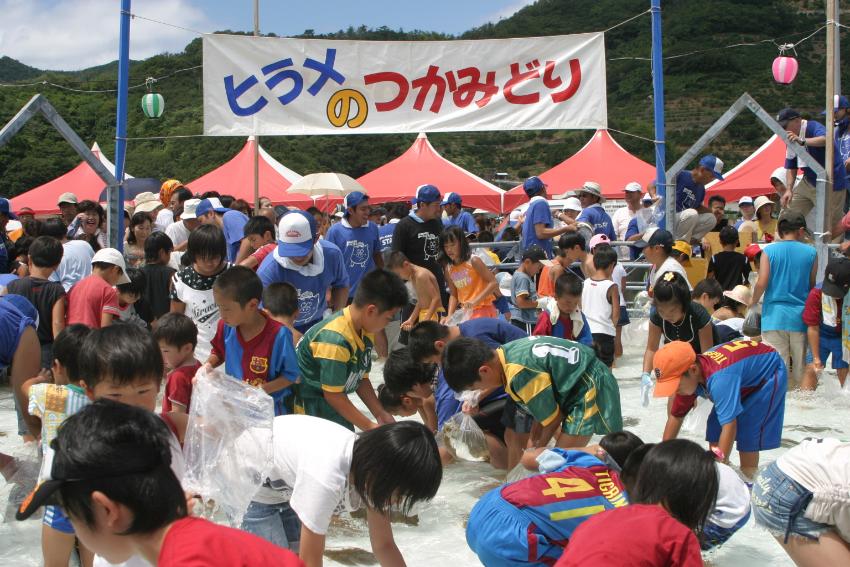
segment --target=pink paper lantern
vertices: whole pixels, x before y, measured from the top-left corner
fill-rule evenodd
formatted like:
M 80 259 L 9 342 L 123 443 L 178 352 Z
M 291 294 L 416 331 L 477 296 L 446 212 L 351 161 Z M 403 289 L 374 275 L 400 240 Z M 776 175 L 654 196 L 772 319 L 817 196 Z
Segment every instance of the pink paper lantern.
M 780 55 L 774 59 L 772 67 L 773 76 L 776 82 L 783 84 L 790 84 L 796 77 L 798 70 L 798 61 L 793 57 Z

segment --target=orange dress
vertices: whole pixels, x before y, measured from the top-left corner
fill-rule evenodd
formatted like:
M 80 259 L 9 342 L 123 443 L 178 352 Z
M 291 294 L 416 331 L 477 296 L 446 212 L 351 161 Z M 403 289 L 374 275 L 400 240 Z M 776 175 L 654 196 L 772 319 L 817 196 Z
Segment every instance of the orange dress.
M 474 268 L 469 260 L 458 264 L 449 264 L 446 271 L 456 290 L 458 303 L 468 302 L 484 290 L 487 284 Z M 490 294 L 474 306 L 471 319 L 490 317 L 497 317 L 498 313 L 493 304 L 495 298 L 494 294 Z

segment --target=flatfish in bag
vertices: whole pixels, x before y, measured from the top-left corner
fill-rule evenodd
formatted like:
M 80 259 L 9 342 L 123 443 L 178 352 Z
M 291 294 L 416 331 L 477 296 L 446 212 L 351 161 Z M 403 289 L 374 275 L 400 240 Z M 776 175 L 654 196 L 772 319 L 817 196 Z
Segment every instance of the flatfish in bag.
M 230 524 L 238 528 L 242 518 L 252 499 L 267 477 L 272 463 L 272 430 L 274 415 L 273 399 L 262 390 L 216 370 L 209 373 L 199 369 L 193 388 L 184 448 L 186 467 L 183 483 L 184 489 L 201 495 L 207 507 L 219 510 L 225 514 Z
M 470 414 L 459 412 L 447 420 L 438 434 L 438 438 L 449 453 L 456 458 L 468 461 L 486 461 L 489 457 L 489 451 L 484 433 Z
M 698 435 L 704 435 L 706 430 L 708 417 L 713 409 L 713 402 L 707 398 L 699 397 L 695 401 L 695 406 L 685 417 L 683 421 L 682 428 L 685 432 Z

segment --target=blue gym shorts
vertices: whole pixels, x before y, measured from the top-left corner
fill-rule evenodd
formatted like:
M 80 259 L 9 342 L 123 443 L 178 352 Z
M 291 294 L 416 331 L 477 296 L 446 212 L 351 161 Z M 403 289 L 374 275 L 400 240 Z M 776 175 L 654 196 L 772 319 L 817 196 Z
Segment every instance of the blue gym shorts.
M 832 368 L 833 370 L 850 368 L 848 363 L 843 360 L 842 347 L 842 341 L 840 336 L 832 336 L 821 333 L 819 343 L 819 358 L 825 367 L 827 361 L 831 354 Z M 811 364 L 813 360 L 811 349 L 807 349 L 805 360 L 807 364 Z
M 65 534 L 75 534 L 74 530 L 68 518 L 59 506 L 53 505 L 47 505 L 45 509 L 43 517 L 43 524 Z

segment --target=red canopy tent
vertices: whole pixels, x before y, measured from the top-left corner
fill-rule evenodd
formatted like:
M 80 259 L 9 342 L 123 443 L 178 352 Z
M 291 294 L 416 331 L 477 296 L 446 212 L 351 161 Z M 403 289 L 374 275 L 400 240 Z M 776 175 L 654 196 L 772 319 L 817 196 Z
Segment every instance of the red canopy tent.
M 757 150 L 734 168 L 724 175 L 725 180 L 713 182 L 706 187 L 707 196 L 718 194 L 730 202 L 736 201 L 745 196 L 772 195 L 775 191 L 770 182 L 771 175 L 779 167 L 783 167 L 786 153 L 786 144 L 774 134 Z
M 425 133 L 420 133 L 412 146 L 399 157 L 359 178 L 358 182 L 365 187 L 372 203 L 378 203 L 411 200 L 418 185 L 431 184 L 437 186 L 444 195 L 450 191 L 461 195 L 464 206 L 484 209 L 493 212 L 502 212 L 502 198 L 505 194 L 499 188 L 442 157 L 431 145 Z
M 585 181 L 594 181 L 600 184 L 604 196 L 608 198 L 622 198 L 625 185 L 634 180 L 644 186 L 655 178 L 655 167 L 639 159 L 628 152 L 614 140 L 607 130 L 597 130 L 588 142 L 578 152 L 539 176 L 549 187 L 548 191 L 550 198 L 557 194 L 581 187 Z M 505 193 L 505 210 L 511 210 L 528 200 L 521 185 Z
M 72 192 L 77 196 L 79 201 L 86 200 L 97 201 L 106 184 L 84 160 L 70 171 L 55 179 L 11 199 L 11 204 L 14 212 L 24 207 L 30 207 L 36 215 L 41 215 L 55 213 L 59 211 L 57 203 L 59 196 L 66 192 Z M 114 172 L 115 167 L 103 154 L 96 141 L 92 146 L 91 150 L 109 171 Z M 126 179 L 133 176 L 125 174 Z
M 232 159 L 210 172 L 185 185 L 196 194 L 213 191 L 243 199 L 252 204 L 254 200 L 254 165 L 253 156 L 255 140 L 251 135 L 243 147 Z M 286 189 L 302 176 L 287 168 L 271 156 L 260 146 L 259 151 L 259 194 L 269 198 L 275 205 L 280 204 L 305 209 L 313 205 L 313 199 L 308 196 L 291 193 L 286 193 Z

